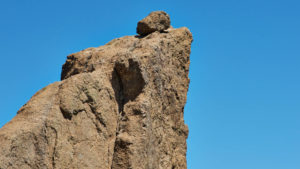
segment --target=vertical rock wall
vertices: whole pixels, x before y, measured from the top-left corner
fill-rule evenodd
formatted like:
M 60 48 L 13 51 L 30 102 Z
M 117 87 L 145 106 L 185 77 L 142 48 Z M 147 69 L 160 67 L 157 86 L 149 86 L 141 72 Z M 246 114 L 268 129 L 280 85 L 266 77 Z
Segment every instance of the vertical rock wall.
M 170 18 L 165 12 L 157 11 L 140 21 L 137 28 L 138 36 L 127 36 L 115 39 L 103 46 L 88 49 L 69 55 L 66 62 L 63 66 L 61 81 L 53 83 L 36 93 L 19 111 L 15 118 L 0 129 L 0 169 L 31 168 L 57 169 L 66 168 L 132 169 L 186 169 L 186 139 L 188 135 L 188 128 L 184 123 L 183 114 L 189 83 L 188 73 L 190 61 L 189 57 L 192 39 L 190 31 L 186 28 L 180 28 L 176 29 L 170 28 Z

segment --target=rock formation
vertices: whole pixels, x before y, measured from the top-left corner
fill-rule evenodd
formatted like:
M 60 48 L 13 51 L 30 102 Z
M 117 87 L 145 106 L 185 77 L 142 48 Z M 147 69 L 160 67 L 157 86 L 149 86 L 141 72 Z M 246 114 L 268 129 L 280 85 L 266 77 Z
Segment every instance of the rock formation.
M 147 17 L 138 22 L 137 29 L 137 33 L 141 35 L 146 35 L 156 31 L 162 32 L 170 27 L 170 19 L 168 14 L 162 11 L 157 11 L 150 13 Z
M 189 58 L 192 36 L 189 30 L 185 27 L 176 29 L 170 28 L 170 18 L 165 12 L 154 12 L 138 23 L 137 36 L 127 36 L 115 39 L 103 46 L 88 49 L 69 55 L 62 69 L 61 81 L 51 84 L 38 92 L 21 108 L 13 119 L 0 129 L 0 169 L 94 169 L 186 169 L 186 139 L 188 135 L 188 128 L 184 123 L 183 116 L 184 106 L 186 102 L 189 80 L 188 76 L 190 59 Z

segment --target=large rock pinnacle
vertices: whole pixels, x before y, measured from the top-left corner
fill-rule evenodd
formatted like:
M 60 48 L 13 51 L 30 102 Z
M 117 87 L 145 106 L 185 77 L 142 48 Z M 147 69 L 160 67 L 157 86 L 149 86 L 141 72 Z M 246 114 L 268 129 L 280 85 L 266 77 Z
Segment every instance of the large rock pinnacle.
M 137 31 L 141 36 L 127 36 L 115 39 L 103 46 L 86 49 L 68 56 L 66 61 L 62 68 L 61 81 L 53 83 L 36 93 L 18 112 L 17 116 L 0 129 L 0 169 L 62 169 L 66 168 L 113 169 L 186 169 L 186 139 L 188 135 L 188 129 L 184 122 L 183 116 L 184 106 L 186 102 L 189 83 L 188 73 L 190 61 L 189 57 L 192 38 L 190 31 L 185 27 L 176 29 L 170 28 L 169 16 L 163 12 L 154 12 L 138 23 Z

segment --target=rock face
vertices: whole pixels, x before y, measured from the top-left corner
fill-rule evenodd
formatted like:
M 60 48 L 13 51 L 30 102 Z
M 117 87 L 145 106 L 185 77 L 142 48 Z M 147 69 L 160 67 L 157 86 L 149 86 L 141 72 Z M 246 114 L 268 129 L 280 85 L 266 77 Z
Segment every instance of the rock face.
M 88 49 L 69 55 L 66 62 L 63 66 L 61 81 L 53 83 L 36 93 L 18 112 L 16 117 L 0 129 L 0 169 L 61 169 L 68 168 L 130 169 L 186 169 L 186 139 L 188 135 L 188 128 L 184 123 L 183 116 L 184 106 L 186 102 L 189 82 L 189 58 L 192 36 L 188 28 L 168 29 L 169 19 L 168 15 L 163 12 L 154 12 L 138 23 L 146 23 L 152 31 L 138 26 L 139 33 L 148 36 L 127 36 L 115 39 L 103 46 Z M 163 16 L 156 18 L 159 14 L 163 14 Z

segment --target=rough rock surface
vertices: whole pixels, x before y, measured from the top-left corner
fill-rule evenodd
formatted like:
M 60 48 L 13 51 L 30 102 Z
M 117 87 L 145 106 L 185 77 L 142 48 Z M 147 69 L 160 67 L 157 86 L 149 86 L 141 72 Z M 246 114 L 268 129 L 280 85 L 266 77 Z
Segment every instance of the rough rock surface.
M 161 32 L 168 29 L 170 26 L 170 18 L 168 14 L 162 11 L 156 11 L 149 14 L 149 15 L 140 21 L 138 22 L 137 29 L 137 33 L 143 36 L 147 35 L 153 32 L 157 31 Z
M 186 169 L 186 139 L 188 135 L 188 128 L 184 123 L 183 112 L 186 101 L 189 82 L 188 76 L 190 47 L 192 40 L 192 36 L 189 30 L 185 27 L 176 29 L 168 29 L 164 32 L 154 32 L 144 37 L 134 36 L 127 36 L 115 39 L 103 46 L 88 49 L 69 55 L 66 62 L 63 66 L 61 81 L 53 83 L 36 93 L 18 112 L 16 117 L 0 129 L 0 169 L 55 169 L 74 168 L 125 169 Z

